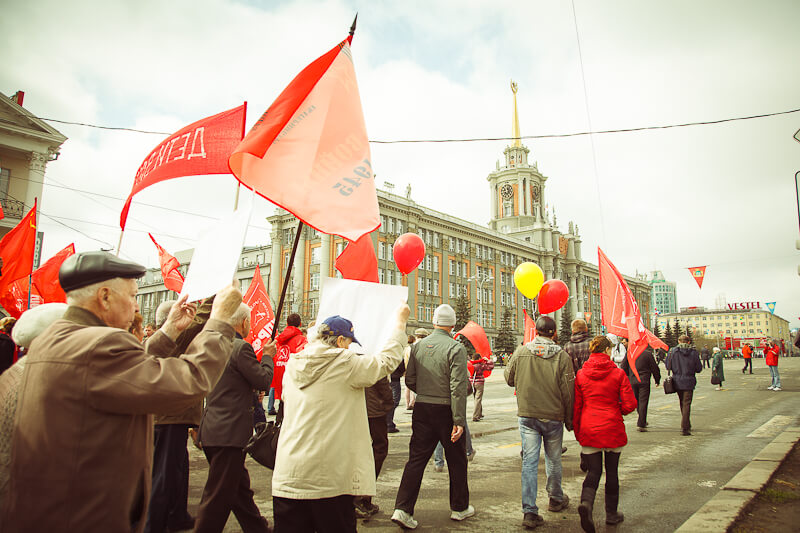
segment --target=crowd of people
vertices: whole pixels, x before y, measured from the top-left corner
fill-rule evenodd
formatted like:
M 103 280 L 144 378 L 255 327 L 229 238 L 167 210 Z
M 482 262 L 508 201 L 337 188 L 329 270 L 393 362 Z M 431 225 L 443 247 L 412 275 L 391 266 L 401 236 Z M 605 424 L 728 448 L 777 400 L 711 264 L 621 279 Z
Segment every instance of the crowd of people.
M 288 315 L 286 329 L 257 354 L 247 341 L 251 312 L 237 287 L 229 286 L 197 305 L 174 299 L 159 306 L 154 324 L 143 324 L 135 298 L 144 267 L 103 252 L 87 252 L 67 258 L 58 274 L 68 304 L 47 304 L 31 309 L 18 320 L 0 320 L 0 399 L 0 528 L 4 531 L 222 531 L 232 512 L 244 532 L 356 532 L 357 521 L 380 511 L 372 500 L 388 449 L 388 434 L 399 431 L 393 419 L 405 382 L 412 419 L 408 453 L 390 519 L 405 530 L 419 527 L 414 514 L 426 467 L 433 455 L 437 472 L 446 464 L 450 483 L 450 519 L 463 522 L 477 513 L 470 501 L 467 465 L 475 456 L 468 425 L 467 396 L 474 395 L 473 424 L 483 419 L 484 377 L 494 365 L 461 336 L 452 337 L 457 315 L 447 303 L 435 308 L 432 332 L 421 328 L 407 336 L 408 305 L 398 308 L 390 337 L 377 353 L 359 355 L 350 345 L 359 341 L 348 317 L 328 316 L 306 337 L 297 314 Z M 521 487 L 523 526 L 531 530 L 544 523 L 537 504 L 539 459 L 543 448 L 549 512 L 563 512 L 571 504 L 561 485 L 564 430 L 573 431 L 581 447 L 580 468 L 586 473 L 577 510 L 583 530 L 595 532 L 594 501 L 604 472 L 605 523 L 617 524 L 625 520 L 620 508 L 619 463 L 628 440 L 622 416 L 638 410 L 637 430 L 646 431 L 651 379 L 659 387 L 663 376 L 650 348 L 629 365 L 626 338 L 590 335 L 585 320 L 572 321 L 572 336 L 563 349 L 556 341 L 556 323 L 543 315 L 536 320 L 537 336 L 515 350 L 503 372 L 506 383 L 515 390 L 522 448 Z M 269 391 L 268 410 L 280 424 L 272 483 L 273 525 L 254 502 L 245 449 L 256 425 L 266 420 L 262 400 Z M 667 355 L 665 366 L 681 408 L 681 433 L 691 436 L 691 399 L 704 363 L 686 336 Z M 189 436 L 208 459 L 208 473 L 196 517 L 187 511 L 189 464 L 187 441 Z M 772 342 L 764 350 L 772 378 L 771 390 L 780 390 L 777 346 Z M 715 349 L 711 365 L 712 381 L 721 391 L 724 378 L 722 355 Z

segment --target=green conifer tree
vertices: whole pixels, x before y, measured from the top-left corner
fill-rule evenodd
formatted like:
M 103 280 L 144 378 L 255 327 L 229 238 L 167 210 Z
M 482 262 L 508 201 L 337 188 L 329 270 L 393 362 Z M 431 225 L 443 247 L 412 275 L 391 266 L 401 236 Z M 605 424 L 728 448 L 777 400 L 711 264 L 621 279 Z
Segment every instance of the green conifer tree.
M 558 343 L 562 346 L 571 339 L 571 323 L 573 319 L 573 316 L 569 301 L 565 306 L 561 308 L 561 322 L 558 334 Z
M 511 325 L 512 314 L 510 309 L 506 307 L 504 309 L 499 330 L 495 343 L 495 352 L 502 354 L 512 354 L 516 348 L 516 340 Z
M 465 294 L 456 299 L 454 309 L 456 316 L 456 323 L 453 331 L 458 331 L 462 329 L 471 318 L 471 308 L 469 300 Z

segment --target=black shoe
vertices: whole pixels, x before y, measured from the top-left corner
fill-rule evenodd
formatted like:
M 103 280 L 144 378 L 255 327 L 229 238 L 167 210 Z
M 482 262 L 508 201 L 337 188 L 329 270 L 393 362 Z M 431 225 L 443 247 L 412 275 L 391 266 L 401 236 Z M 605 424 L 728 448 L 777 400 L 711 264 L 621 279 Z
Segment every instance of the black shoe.
M 637 427 L 637 431 L 642 432 L 647 432 L 647 428 L 645 427 Z
M 561 502 L 557 501 L 551 498 L 549 501 L 548 511 L 553 512 L 559 512 L 567 508 L 569 504 L 569 498 L 565 493 Z
M 180 523 L 168 526 L 167 530 L 170 532 L 176 532 L 180 531 L 193 530 L 195 526 L 196 518 L 190 515 L 186 520 Z
M 692 433 L 689 431 L 683 431 L 680 433 L 684 436 L 692 436 Z
M 588 533 L 595 533 L 596 530 L 593 521 L 592 513 L 593 511 L 593 502 L 583 501 L 579 505 L 578 509 L 579 517 L 580 515 L 581 526 L 584 531 Z
M 534 529 L 542 525 L 544 522 L 543 518 L 539 515 L 535 513 L 524 513 L 524 516 L 522 524 L 524 528 L 530 529 Z
M 398 433 L 400 430 L 396 427 L 392 428 L 387 429 L 387 432 L 390 433 Z
M 624 514 L 620 512 L 616 511 L 610 514 L 607 510 L 606 517 L 606 524 L 610 525 L 614 525 L 620 523 L 624 520 Z

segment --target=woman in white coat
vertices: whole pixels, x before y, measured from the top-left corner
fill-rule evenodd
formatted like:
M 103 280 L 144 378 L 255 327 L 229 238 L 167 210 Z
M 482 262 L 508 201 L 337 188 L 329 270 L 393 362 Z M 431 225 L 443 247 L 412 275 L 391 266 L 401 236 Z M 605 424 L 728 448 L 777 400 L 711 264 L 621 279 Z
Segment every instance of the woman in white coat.
M 329 317 L 318 326 L 316 338 L 312 338 L 303 350 L 292 357 L 286 367 L 283 383 L 283 397 L 286 407 L 280 434 L 272 483 L 275 532 L 357 532 L 352 496 L 374 496 L 376 491 L 374 464 L 365 402 L 364 389 L 390 374 L 401 362 L 406 341 L 405 329 L 410 310 L 406 304 L 398 310 L 396 328 L 380 353 L 372 355 L 359 355 L 349 349 L 351 342 L 357 342 L 351 321 L 339 316 Z

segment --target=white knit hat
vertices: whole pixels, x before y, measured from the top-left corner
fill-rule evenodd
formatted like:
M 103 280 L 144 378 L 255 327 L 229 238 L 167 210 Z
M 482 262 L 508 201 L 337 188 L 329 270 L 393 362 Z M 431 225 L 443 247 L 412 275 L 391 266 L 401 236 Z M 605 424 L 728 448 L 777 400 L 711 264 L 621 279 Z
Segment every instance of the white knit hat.
M 442 326 L 446 327 L 455 325 L 456 321 L 456 317 L 454 309 L 449 304 L 442 304 L 435 309 L 433 317 L 433 324 L 436 326 Z

